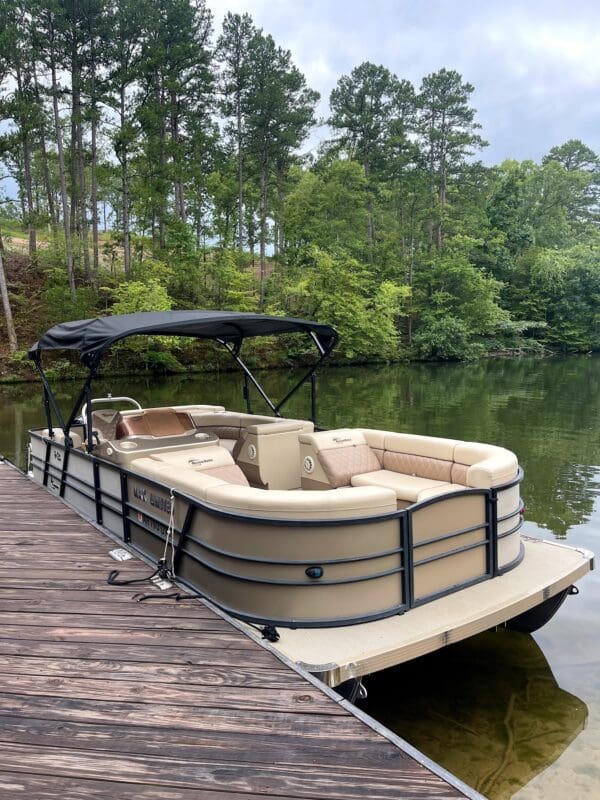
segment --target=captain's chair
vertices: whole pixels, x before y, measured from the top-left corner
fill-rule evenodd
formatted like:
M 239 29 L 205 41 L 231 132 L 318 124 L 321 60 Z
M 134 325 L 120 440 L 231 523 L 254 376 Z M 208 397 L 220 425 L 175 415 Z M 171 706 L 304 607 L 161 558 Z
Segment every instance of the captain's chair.
M 116 438 L 120 439 L 130 436 L 151 436 L 155 437 L 179 435 L 194 431 L 195 427 L 188 413 L 170 408 L 158 408 L 156 409 L 147 409 L 139 413 L 123 415 L 116 426 Z

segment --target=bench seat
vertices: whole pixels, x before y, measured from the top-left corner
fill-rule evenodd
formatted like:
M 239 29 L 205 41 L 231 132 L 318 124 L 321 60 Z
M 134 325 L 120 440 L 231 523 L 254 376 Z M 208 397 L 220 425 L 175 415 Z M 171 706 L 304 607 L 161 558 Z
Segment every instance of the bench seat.
M 354 475 L 351 479 L 351 486 L 377 486 L 392 489 L 396 494 L 397 500 L 409 503 L 419 502 L 427 498 L 450 492 L 464 490 L 467 486 L 400 473 L 385 469 L 381 469 L 373 472 Z

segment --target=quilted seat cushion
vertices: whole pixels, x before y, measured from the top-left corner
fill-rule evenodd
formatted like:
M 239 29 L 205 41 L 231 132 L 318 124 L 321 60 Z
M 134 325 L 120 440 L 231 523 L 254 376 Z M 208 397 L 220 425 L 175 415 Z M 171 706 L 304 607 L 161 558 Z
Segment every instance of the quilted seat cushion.
M 453 462 L 436 458 L 429 457 L 406 453 L 390 451 L 385 451 L 383 457 L 383 466 L 387 470 L 413 476 L 447 482 L 451 480 L 451 473 Z
M 380 469 L 380 464 L 375 454 L 368 445 L 364 443 L 333 449 L 321 450 L 317 455 L 332 488 L 336 488 L 349 485 L 353 476 L 359 473 L 370 472 Z
M 464 489 L 465 487 L 447 482 L 398 473 L 388 470 L 378 470 L 369 473 L 356 475 L 351 479 L 352 486 L 378 486 L 391 489 L 396 492 L 397 499 L 413 503 L 436 495 Z

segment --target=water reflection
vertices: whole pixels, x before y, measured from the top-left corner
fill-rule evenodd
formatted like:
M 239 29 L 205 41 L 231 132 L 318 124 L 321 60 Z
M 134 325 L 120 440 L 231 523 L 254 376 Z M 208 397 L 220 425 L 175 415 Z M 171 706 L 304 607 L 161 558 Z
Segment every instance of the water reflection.
M 492 800 L 505 800 L 554 762 L 584 728 L 588 714 L 587 706 L 582 700 L 560 688 L 541 649 L 531 636 L 502 630 L 484 634 L 372 677 L 366 682 L 370 694 L 364 709 L 389 727 L 396 730 L 411 743 Z

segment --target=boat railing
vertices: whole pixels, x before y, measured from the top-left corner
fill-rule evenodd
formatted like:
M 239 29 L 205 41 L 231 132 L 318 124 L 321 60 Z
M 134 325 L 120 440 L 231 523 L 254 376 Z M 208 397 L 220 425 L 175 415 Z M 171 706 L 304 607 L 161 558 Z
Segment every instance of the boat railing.
M 223 578 L 282 587 L 311 585 L 332 586 L 398 576 L 401 586 L 401 601 L 364 616 L 336 617 L 335 624 L 352 624 L 401 613 L 478 582 L 498 576 L 517 566 L 523 558 L 523 547 L 510 563 L 499 563 L 499 545 L 503 539 L 519 532 L 523 518 L 523 505 L 519 497 L 518 506 L 498 515 L 498 494 L 517 486 L 524 476 L 521 467 L 513 481 L 491 488 L 472 488 L 433 497 L 400 510 L 368 516 L 305 519 L 276 517 L 256 512 L 249 514 L 216 506 L 184 492 L 89 454 L 83 454 L 57 441 L 42 437 L 39 432 L 32 432 L 32 437 L 44 441 L 43 457 L 32 451 L 31 466 L 51 492 L 72 502 L 66 495 L 78 496 L 82 502 L 73 503 L 97 524 L 105 526 L 131 547 L 156 563 L 167 549 L 175 578 L 198 593 L 198 584 L 179 572 L 183 557 L 197 563 L 199 568 L 215 571 Z M 365 530 L 365 526 L 398 525 L 395 547 L 366 552 L 358 556 L 341 553 L 337 558 L 311 558 L 309 551 L 294 559 L 233 552 L 201 537 L 194 528 L 196 515 L 232 523 L 241 529 L 254 526 L 324 532 L 347 527 Z M 485 569 L 473 577 L 447 581 L 442 588 L 431 590 L 417 586 L 431 566 L 444 560 L 450 565 L 454 556 L 478 550 L 485 549 Z M 442 510 L 442 504 L 461 502 L 461 498 L 478 498 L 483 504 L 483 515 L 470 524 L 451 527 L 425 535 L 427 515 Z M 325 574 L 330 566 L 362 561 L 371 565 L 379 560 L 387 567 L 351 577 L 329 578 Z M 250 563 L 257 568 L 273 568 L 273 577 L 249 576 L 242 572 L 230 572 L 213 562 L 234 559 L 240 564 Z M 267 619 L 222 602 L 207 592 L 206 597 L 233 615 L 245 620 L 286 624 L 286 619 Z M 293 567 L 302 567 L 310 581 L 276 576 Z M 73 456 L 88 466 L 78 475 L 68 467 Z M 143 531 L 153 545 L 141 547 L 134 531 Z M 310 627 L 334 625 L 330 619 L 310 619 Z M 153 493 L 150 497 L 140 497 L 139 480 Z M 499 533 L 498 525 L 515 517 L 515 524 Z M 288 621 L 300 628 L 304 623 L 300 620 Z M 174 503 L 181 512 L 173 515 Z M 398 561 L 389 567 L 390 557 Z M 170 538 L 170 549 L 164 547 Z

